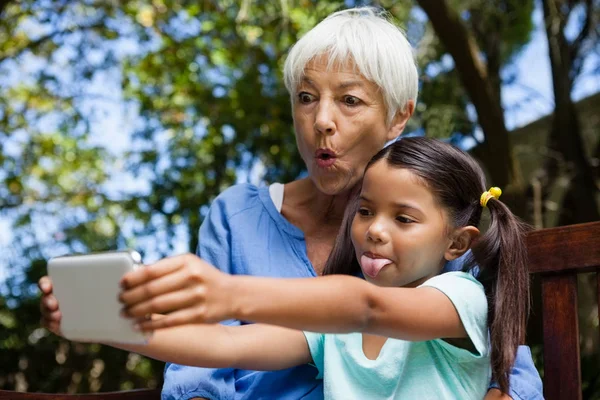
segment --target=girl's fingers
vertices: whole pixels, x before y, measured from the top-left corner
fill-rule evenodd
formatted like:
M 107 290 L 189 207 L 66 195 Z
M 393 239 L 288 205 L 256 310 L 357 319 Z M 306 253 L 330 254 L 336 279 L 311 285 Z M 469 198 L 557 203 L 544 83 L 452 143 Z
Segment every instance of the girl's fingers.
M 156 319 L 143 321 L 136 324 L 136 329 L 137 329 L 143 332 L 149 332 L 155 330 L 179 326 L 188 324 L 192 322 L 197 323 L 203 321 L 197 321 L 198 317 L 196 312 L 192 309 L 187 309 L 178 311 L 171 314 L 165 315 L 160 318 Z
M 183 255 L 162 259 L 155 263 L 128 273 L 123 276 L 120 283 L 123 288 L 131 288 L 173 272 L 183 267 L 190 259 L 194 255 Z
M 47 276 L 43 276 L 38 282 L 38 286 L 42 293 L 42 294 L 46 295 L 52 293 L 52 288 L 53 290 L 51 279 Z
M 53 322 L 60 323 L 60 322 L 62 318 L 62 314 L 60 310 L 57 310 L 53 312 L 44 316 L 44 319 L 49 322 Z
M 150 314 L 157 314 L 166 313 L 172 310 L 181 310 L 196 306 L 202 306 L 202 301 L 201 290 L 196 288 L 187 290 L 184 289 L 174 292 L 167 293 L 136 304 L 123 310 L 124 316 L 132 318 L 140 318 Z
M 164 294 L 181 290 L 184 287 L 189 284 L 189 277 L 182 268 L 172 273 L 164 275 L 158 278 L 123 291 L 119 296 L 119 300 L 127 307 L 130 307 L 153 298 Z
M 45 315 L 50 313 L 59 309 L 58 302 L 55 296 L 51 294 L 49 295 L 43 296 L 41 300 L 41 306 L 40 306 L 42 314 Z
M 57 335 L 62 336 L 62 334 L 60 330 L 60 324 L 55 322 L 54 322 L 43 325 L 47 328 L 46 329 L 53 333 Z

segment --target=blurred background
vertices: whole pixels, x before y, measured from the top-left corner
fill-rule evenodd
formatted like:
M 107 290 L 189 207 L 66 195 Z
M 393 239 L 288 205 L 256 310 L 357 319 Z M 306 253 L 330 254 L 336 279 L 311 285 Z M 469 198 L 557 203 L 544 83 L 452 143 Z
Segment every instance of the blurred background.
M 96 392 L 161 386 L 163 364 L 100 345 L 83 345 L 64 341 L 40 328 L 36 281 L 45 273 L 48 258 L 69 253 L 132 248 L 142 252 L 146 264 L 164 256 L 196 250 L 198 228 L 214 196 L 237 182 L 285 182 L 303 174 L 303 165 L 295 149 L 290 105 L 281 72 L 286 53 L 294 41 L 332 11 L 368 3 L 386 8 L 406 31 L 418 58 L 421 82 L 419 102 L 406 134 L 441 137 L 473 153 L 483 165 L 492 184 L 505 188 L 504 199 L 519 216 L 538 228 L 600 220 L 600 0 L 419 0 L 366 2 L 311 0 L 82 1 L 0 0 L 0 389 L 54 392 Z M 579 280 L 584 399 L 600 399 L 598 315 L 591 278 L 583 275 Z M 540 374 L 544 374 L 536 281 L 528 341 Z

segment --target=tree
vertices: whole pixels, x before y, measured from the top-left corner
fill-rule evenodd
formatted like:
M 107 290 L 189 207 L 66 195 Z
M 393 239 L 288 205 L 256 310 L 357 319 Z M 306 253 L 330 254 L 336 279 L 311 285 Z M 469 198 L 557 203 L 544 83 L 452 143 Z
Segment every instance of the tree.
M 544 20 L 548 40 L 551 65 L 555 105 L 552 127 L 549 138 L 548 148 L 562 156 L 560 160 L 553 157 L 548 158 L 544 167 L 538 174 L 538 180 L 543 183 L 544 191 L 543 199 L 547 197 L 557 178 L 561 169 L 566 170 L 570 183 L 565 196 L 558 224 L 562 225 L 594 221 L 600 219 L 600 215 L 596 198 L 600 188 L 596 181 L 593 170 L 583 146 L 579 117 L 572 99 L 573 86 L 582 69 L 584 58 L 590 50 L 599 45 L 599 36 L 594 27 L 600 6 L 600 2 L 591 0 L 577 1 L 543 0 Z M 580 18 L 579 32 L 573 40 L 568 40 L 566 36 L 566 26 L 571 18 Z
M 484 161 L 494 183 L 504 187 L 509 184 L 520 186 L 520 178 L 511 149 L 509 136 L 504 121 L 503 109 L 500 100 L 500 67 L 528 38 L 531 26 L 523 16 L 529 17 L 533 3 L 529 1 L 522 2 L 502 1 L 499 5 L 481 1 L 467 2 L 464 10 L 469 16 L 466 22 L 461 16 L 460 11 L 445 1 L 418 0 L 418 4 L 423 8 L 435 30 L 438 37 L 453 58 L 459 78 L 477 113 L 477 120 L 486 137 L 478 150 L 479 157 Z M 514 37 L 503 47 L 509 31 L 502 26 L 518 26 L 519 22 L 526 27 L 520 31 L 521 36 Z M 485 28 L 486 35 L 481 34 Z M 511 17 L 518 21 L 510 21 Z M 482 60 L 484 55 L 487 63 Z
M 25 0 L 20 2 L 0 1 L 0 221 L 10 221 L 11 245 L 0 257 L 10 268 L 10 278 L 1 290 L 0 315 L 0 349 L 6 357 L 0 368 L 0 388 L 26 387 L 30 391 L 102 391 L 161 384 L 161 364 L 100 346 L 73 346 L 39 329 L 35 283 L 45 270 L 45 260 L 57 254 L 134 247 L 142 252 L 146 261 L 178 251 L 193 251 L 197 243 L 197 230 L 208 205 L 220 191 L 236 182 L 249 180 L 286 181 L 301 175 L 303 166 L 295 147 L 289 98 L 282 84 L 281 68 L 286 52 L 295 40 L 329 13 L 353 2 L 304 0 L 298 2 L 211 0 L 205 2 L 160 0 L 119 3 L 88 0 L 82 2 Z M 380 1 L 406 29 L 413 43 L 417 43 L 423 83 L 416 115 L 408 130 L 424 129 L 428 135 L 445 138 L 477 137 L 479 125 L 486 140 L 474 150 L 491 174 L 495 184 L 518 182 L 518 170 L 509 168 L 513 159 L 501 107 L 502 70 L 530 39 L 533 0 L 488 3 L 482 0 L 434 2 L 421 1 L 431 25 L 411 3 Z M 105 125 L 117 114 L 123 115 L 118 126 Z M 474 107 L 477 119 L 469 112 Z
M 485 136 L 485 142 L 473 151 L 486 164 L 493 182 L 510 183 L 519 193 L 526 189 L 521 181 L 504 121 L 501 100 L 500 70 L 524 41 L 531 29 L 531 22 L 527 23 L 524 19 L 529 17 L 533 8 L 533 2 L 504 1 L 493 3 L 474 1 L 452 4 L 445 2 L 418 0 L 447 51 L 452 55 L 458 75 L 477 113 L 477 120 Z M 596 199 L 598 191 L 588 157 L 583 148 L 577 116 L 571 97 L 574 80 L 579 73 L 588 50 L 598 46 L 598 36 L 592 28 L 594 19 L 598 12 L 591 1 L 567 2 L 554 2 L 544 1 L 546 25 L 549 39 L 555 98 L 555 120 L 548 145 L 549 153 L 561 154 L 562 165 L 553 157 L 549 157 L 545 167 L 537 174 L 536 181 L 541 182 L 545 200 L 550 192 L 558 175 L 560 164 L 572 179 L 562 207 L 560 224 L 594 221 L 600 216 Z M 565 27 L 570 15 L 576 14 L 582 18 L 580 32 L 570 45 L 564 35 Z M 524 209 L 512 201 L 513 209 L 523 217 L 528 217 Z M 524 206 L 522 198 L 519 203 Z
M 281 80 L 282 55 L 300 34 L 342 4 L 305 2 L 294 7 L 278 2 L 265 2 L 254 7 L 234 2 L 129 2 L 123 5 L 103 2 L 45 2 L 33 1 L 3 3 L 0 27 L 0 216 L 11 220 L 12 250 L 1 255 L 10 269 L 10 278 L 2 288 L 0 348 L 5 356 L 0 373 L 0 387 L 36 391 L 104 391 L 161 384 L 161 364 L 109 348 L 69 344 L 40 330 L 35 283 L 45 271 L 45 260 L 57 254 L 134 247 L 145 253 L 146 261 L 172 253 L 175 247 L 193 251 L 198 240 L 196 235 L 205 207 L 220 191 L 261 166 L 269 179 L 292 179 L 303 169 L 295 148 L 288 97 Z M 133 137 L 124 152 L 112 149 L 95 127 L 109 113 L 133 111 L 139 115 Z M 113 96 L 102 77 L 109 75 L 117 92 L 124 92 L 125 101 Z

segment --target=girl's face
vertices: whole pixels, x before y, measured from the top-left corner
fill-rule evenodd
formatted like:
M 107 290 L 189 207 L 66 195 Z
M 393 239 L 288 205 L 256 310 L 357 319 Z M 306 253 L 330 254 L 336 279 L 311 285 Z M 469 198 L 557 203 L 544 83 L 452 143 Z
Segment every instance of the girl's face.
M 407 169 L 391 166 L 384 160 L 379 160 L 366 171 L 361 192 L 359 209 L 352 222 L 351 235 L 357 258 L 366 279 L 380 286 L 401 287 L 415 287 L 441 271 L 452 243 L 449 232 L 446 213 L 438 204 L 432 193 L 414 173 Z
M 386 108 L 382 94 L 378 86 L 357 73 L 352 62 L 345 65 L 334 65 L 331 69 L 327 69 L 327 56 L 321 56 L 308 63 L 304 72 L 304 77 L 293 96 L 293 114 L 297 145 L 313 182 L 321 192 L 330 195 L 340 194 L 352 188 L 362 177 L 362 173 L 367 163 L 387 142 L 400 134 L 413 109 L 411 104 L 406 115 L 399 113 L 389 126 L 386 122 Z

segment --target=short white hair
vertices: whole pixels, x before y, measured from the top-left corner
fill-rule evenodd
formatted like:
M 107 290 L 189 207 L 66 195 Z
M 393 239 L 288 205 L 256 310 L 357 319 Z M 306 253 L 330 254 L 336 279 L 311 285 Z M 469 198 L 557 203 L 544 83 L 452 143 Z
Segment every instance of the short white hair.
M 372 7 L 360 7 L 335 12 L 319 23 L 296 42 L 290 51 L 284 66 L 284 77 L 285 85 L 293 100 L 294 94 L 303 78 L 306 65 L 317 57 L 324 55 L 328 56 L 328 68 L 353 62 L 359 73 L 381 89 L 387 111 L 387 122 L 390 123 L 398 110 L 405 111 L 409 99 L 416 103 L 418 92 L 418 74 L 413 49 L 402 30 L 391 22 L 388 12 Z

